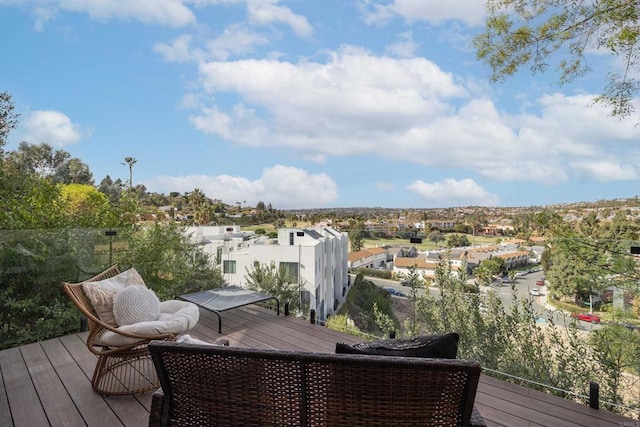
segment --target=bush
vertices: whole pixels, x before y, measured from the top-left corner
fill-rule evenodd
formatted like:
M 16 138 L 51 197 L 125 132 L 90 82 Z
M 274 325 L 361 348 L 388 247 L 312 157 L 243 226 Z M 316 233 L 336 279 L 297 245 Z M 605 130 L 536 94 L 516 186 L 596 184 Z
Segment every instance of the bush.
M 393 272 L 389 270 L 381 270 L 369 268 L 357 268 L 349 271 L 354 274 L 361 274 L 364 276 L 366 276 L 379 278 L 392 280 Z
M 376 336 L 380 336 L 384 333 L 377 324 L 375 320 L 374 305 L 377 307 L 378 311 L 387 314 L 395 320 L 392 309 L 392 301 L 390 295 L 385 291 L 370 281 L 366 280 L 365 280 L 361 274 L 357 275 L 346 299 L 339 311 L 337 315 L 343 315 L 350 319 L 359 330 L 365 333 Z

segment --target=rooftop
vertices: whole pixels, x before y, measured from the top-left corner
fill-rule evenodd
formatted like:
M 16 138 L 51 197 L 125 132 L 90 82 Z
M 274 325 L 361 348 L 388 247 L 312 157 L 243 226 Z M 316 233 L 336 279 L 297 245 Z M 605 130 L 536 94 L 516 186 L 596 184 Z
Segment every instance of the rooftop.
M 90 379 L 96 360 L 83 343 L 87 333 L 80 333 L 0 351 L 0 419 L 4 425 L 33 426 L 143 426 L 147 425 L 152 392 L 138 395 L 104 398 L 92 391 Z M 223 338 L 228 339 L 230 346 L 333 353 L 337 342 L 352 343 L 362 340 L 295 317 L 278 315 L 272 311 L 255 306 L 247 306 L 222 313 L 222 334 L 217 333 L 218 321 L 215 315 L 202 309 L 199 324 L 189 333 L 200 340 L 213 341 Z M 601 410 L 596 410 L 582 404 L 493 378 L 483 373 L 476 398 L 476 406 L 489 426 L 590 426 L 625 426 L 640 425 L 639 421 Z

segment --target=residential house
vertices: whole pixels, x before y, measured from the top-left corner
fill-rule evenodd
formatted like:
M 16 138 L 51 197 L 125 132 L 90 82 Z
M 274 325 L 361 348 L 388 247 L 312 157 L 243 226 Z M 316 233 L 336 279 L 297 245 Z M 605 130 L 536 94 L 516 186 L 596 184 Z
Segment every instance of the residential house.
M 356 252 L 348 253 L 348 268 L 387 268 L 387 264 L 388 256 L 387 251 L 383 248 L 368 248 Z
M 411 268 L 415 268 L 416 273 L 425 280 L 435 280 L 435 271 L 440 261 L 421 256 L 415 258 L 399 257 L 395 257 L 393 268 L 394 273 L 400 276 L 408 276 Z M 460 266 L 451 262 L 451 268 L 452 274 L 460 270 Z
M 291 275 L 293 282 L 298 285 L 302 301 L 309 303 L 309 308 L 315 311 L 317 320 L 322 321 L 335 312 L 338 304 L 344 300 L 348 283 L 348 235 L 329 227 L 299 228 L 279 228 L 277 239 L 270 239 L 263 236 L 259 237 L 252 233 L 241 232 L 238 226 L 219 227 L 193 227 L 187 228 L 195 242 L 202 244 L 205 251 L 215 258 L 221 267 L 224 278 L 228 285 L 247 286 L 246 275 L 257 265 L 274 263 L 279 267 L 284 267 Z

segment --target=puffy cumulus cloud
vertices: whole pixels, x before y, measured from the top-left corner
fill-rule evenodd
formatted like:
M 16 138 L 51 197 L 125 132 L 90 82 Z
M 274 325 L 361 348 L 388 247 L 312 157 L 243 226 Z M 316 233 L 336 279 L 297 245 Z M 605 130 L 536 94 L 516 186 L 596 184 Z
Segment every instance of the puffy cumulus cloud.
M 198 62 L 210 60 L 226 60 L 231 57 L 242 56 L 252 52 L 256 47 L 265 45 L 269 43 L 268 38 L 240 24 L 227 26 L 219 36 L 208 40 L 203 45 L 204 47 L 197 46 L 191 35 L 185 34 L 179 36 L 169 43 L 165 43 L 159 42 L 154 45 L 153 49 L 163 57 L 166 61 L 173 62 Z
M 37 20 L 35 29 L 42 30 L 44 24 L 55 16 L 57 11 L 66 11 L 84 13 L 88 14 L 92 19 L 101 20 L 108 20 L 113 18 L 136 20 L 147 23 L 153 23 L 171 27 L 179 27 L 195 23 L 196 18 L 192 11 L 179 0 L 164 0 L 142 1 L 120 0 L 101 0 L 97 1 L 77 0 L 20 0 L 20 5 L 32 7 Z M 0 0 L 0 4 L 6 4 L 19 3 L 14 0 Z
M 588 162 L 575 162 L 571 163 L 571 166 L 575 171 L 583 176 L 602 182 L 608 182 L 624 180 L 636 180 L 640 177 L 637 166 L 627 163 L 622 163 L 616 160 L 610 161 L 605 160 L 599 161 L 595 161 Z
M 83 132 L 79 126 L 72 123 L 69 117 L 62 113 L 57 111 L 34 111 L 27 116 L 23 123 L 25 135 L 25 140 L 31 143 L 38 144 L 43 142 L 55 146 L 61 147 L 78 142 L 83 136 Z
M 288 7 L 278 6 L 279 0 L 247 0 L 247 6 L 250 22 L 262 24 L 270 24 L 276 22 L 287 24 L 298 36 L 310 36 L 314 30 L 305 17 L 294 13 Z
M 240 103 L 224 110 L 221 104 L 214 108 L 228 117 L 224 130 L 230 132 L 224 136 L 233 142 L 247 145 L 247 113 L 259 111 L 269 119 L 253 120 L 260 128 L 261 140 L 251 139 L 251 145 L 275 145 L 286 146 L 298 151 L 328 155 L 352 155 L 377 150 L 386 139 L 400 140 L 418 123 L 424 124 L 449 110 L 446 100 L 467 96 L 464 88 L 457 84 L 451 74 L 443 72 L 433 63 L 423 58 L 401 59 L 373 56 L 361 49 L 346 46 L 331 55 L 326 63 L 302 61 L 297 64 L 272 60 L 243 60 L 227 62 L 204 62 L 199 67 L 203 89 L 210 95 L 233 93 L 241 99 Z M 217 126 L 206 126 L 207 119 L 214 107 L 208 107 L 193 119 L 199 128 L 218 135 Z
M 462 81 L 425 58 L 407 59 L 375 56 L 364 50 L 344 45 L 340 50 L 330 53 L 325 63 L 306 61 L 295 63 L 270 59 L 202 62 L 199 69 L 202 88 L 200 109 L 191 117 L 194 125 L 205 133 L 222 137 L 233 143 L 254 147 L 281 146 L 294 150 L 301 158 L 325 160 L 333 156 L 374 155 L 436 167 L 451 167 L 469 169 L 493 180 L 535 182 L 549 184 L 564 182 L 576 176 L 585 176 L 586 164 L 610 157 L 613 162 L 623 163 L 635 146 L 638 130 L 633 119 L 621 122 L 610 118 L 605 107 L 593 104 L 594 95 L 542 94 L 521 112 L 510 114 L 500 111 L 475 83 Z M 232 105 L 215 104 L 215 100 L 229 94 L 234 95 L 238 101 Z M 618 177 L 629 176 L 619 172 Z
M 245 26 L 240 24 L 232 25 L 225 28 L 221 35 L 206 42 L 206 51 L 207 59 L 226 60 L 230 57 L 235 57 L 244 55 L 252 52 L 257 47 L 267 45 L 270 40 L 265 36 L 260 34 Z
M 173 191 L 182 192 L 193 191 L 194 188 L 200 188 L 208 197 L 224 200 L 244 200 L 250 205 L 255 205 L 259 201 L 270 203 L 279 209 L 324 207 L 329 205 L 337 199 L 338 195 L 337 185 L 330 176 L 323 173 L 313 174 L 299 168 L 277 165 L 270 168 L 265 168 L 260 179 L 253 181 L 239 176 L 219 175 L 215 176 L 195 175 L 178 177 L 168 176 L 160 176 L 145 181 L 144 185 L 152 191 L 168 193 Z
M 486 0 L 449 0 L 445 1 L 423 0 L 360 0 L 360 6 L 364 21 L 370 24 L 386 22 L 394 16 L 400 16 L 408 22 L 422 21 L 437 24 L 447 21 L 454 20 L 461 21 L 471 26 L 482 25 L 484 21 Z
M 408 190 L 415 193 L 426 202 L 438 206 L 495 206 L 499 205 L 499 198 L 495 195 L 491 194 L 485 189 L 471 179 L 453 180 L 455 179 L 445 179 L 444 181 L 433 183 L 429 183 L 419 180 L 407 186 Z

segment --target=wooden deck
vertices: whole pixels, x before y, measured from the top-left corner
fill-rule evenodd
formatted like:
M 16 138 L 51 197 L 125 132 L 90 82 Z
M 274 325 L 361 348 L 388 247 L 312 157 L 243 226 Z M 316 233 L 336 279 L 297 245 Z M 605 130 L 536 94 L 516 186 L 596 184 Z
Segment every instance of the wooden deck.
M 151 393 L 129 396 L 104 398 L 92 391 L 90 381 L 96 359 L 87 349 L 83 341 L 86 334 L 81 333 L 0 351 L 0 426 L 23 426 L 27 427 L 50 426 L 147 426 Z M 217 316 L 202 310 L 199 325 L 189 333 L 194 337 L 208 341 L 227 338 L 232 346 L 333 353 L 337 342 L 353 343 L 360 340 L 293 317 L 276 316 L 275 312 L 251 306 L 222 313 L 222 334 L 217 333 Z M 475 404 L 489 426 L 555 426 L 613 426 L 640 427 L 640 422 L 602 411 L 482 375 Z

